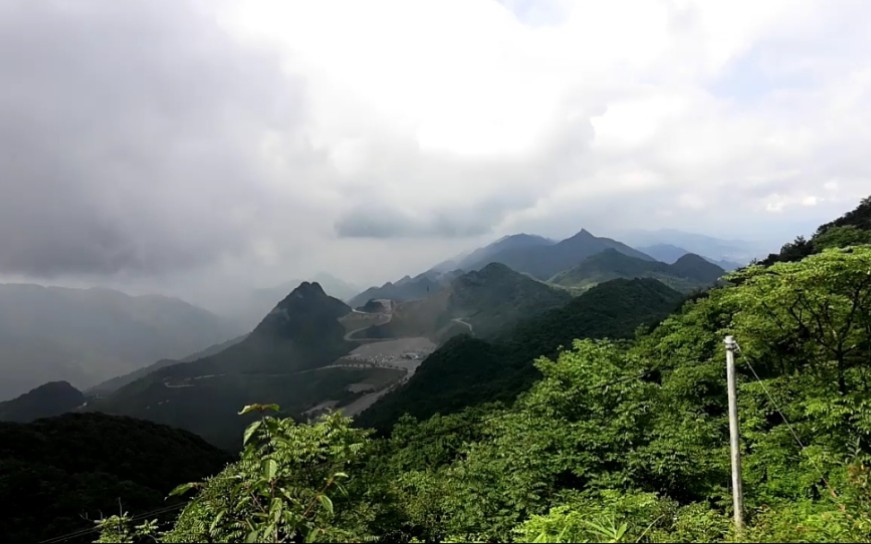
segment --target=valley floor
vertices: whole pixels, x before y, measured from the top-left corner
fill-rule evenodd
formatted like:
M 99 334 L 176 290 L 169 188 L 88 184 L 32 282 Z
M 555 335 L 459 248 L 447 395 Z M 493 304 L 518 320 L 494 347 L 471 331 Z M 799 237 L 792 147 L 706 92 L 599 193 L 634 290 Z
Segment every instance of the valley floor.
M 437 348 L 436 344 L 426 337 L 408 337 L 366 342 L 347 355 L 338 359 L 332 364 L 313 371 L 341 368 L 357 369 L 364 368 L 379 368 L 399 371 L 396 379 L 387 383 L 370 383 L 373 379 L 348 386 L 348 390 L 367 393 L 343 406 L 338 406 L 339 401 L 330 399 L 322 402 L 305 412 L 305 416 L 311 419 L 331 409 L 338 409 L 347 416 L 354 417 L 372 405 L 380 398 L 407 381 L 412 377 L 424 359 Z

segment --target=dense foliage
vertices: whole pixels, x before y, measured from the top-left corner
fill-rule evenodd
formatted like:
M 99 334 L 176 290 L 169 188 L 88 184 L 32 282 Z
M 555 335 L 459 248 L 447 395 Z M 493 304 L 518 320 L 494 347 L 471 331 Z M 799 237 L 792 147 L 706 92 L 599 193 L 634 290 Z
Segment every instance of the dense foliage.
M 93 527 L 91 520 L 125 509 L 140 513 L 167 506 L 166 493 L 181 481 L 200 478 L 218 471 L 230 457 L 193 434 L 149 422 L 99 414 L 68 414 L 27 424 L 0 423 L 0 501 L 3 505 L 3 514 L 0 518 L 0 532 L 4 541 L 17 542 L 37 541 Z M 85 535 L 83 541 L 92 541 L 94 535 Z

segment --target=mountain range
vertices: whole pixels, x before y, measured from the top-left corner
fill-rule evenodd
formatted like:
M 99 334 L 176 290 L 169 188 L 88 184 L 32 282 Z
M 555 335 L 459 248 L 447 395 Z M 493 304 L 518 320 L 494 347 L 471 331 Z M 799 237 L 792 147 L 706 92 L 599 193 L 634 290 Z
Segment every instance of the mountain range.
M 653 248 L 654 253 L 661 246 L 670 246 L 685 252 L 697 254 L 728 270 L 732 264 L 743 266 L 755 258 L 759 258 L 767 254 L 769 249 L 767 244 L 751 240 L 727 239 L 674 229 L 636 230 L 619 230 L 614 233 L 619 239 L 643 251 Z M 650 255 L 665 262 L 673 262 L 672 257 Z
M 79 289 L 22 284 L 0 284 L 0 372 L 3 376 L 0 386 L 0 399 L 8 399 L 49 381 L 66 381 L 83 390 L 109 378 L 135 370 L 160 359 L 182 357 L 237 335 L 241 332 L 227 320 L 178 299 L 156 295 L 134 296 L 103 288 Z
M 400 302 L 395 305 L 391 321 L 362 331 L 363 335 L 375 338 L 383 338 L 409 336 L 425 336 L 439 342 L 455 334 L 473 331 L 476 336 L 488 337 L 524 318 L 566 304 L 572 298 L 566 291 L 558 289 L 519 273 L 499 263 L 491 263 L 480 270 L 469 272 L 458 276 L 438 291 L 423 299 Z
M 575 338 L 630 338 L 640 325 L 655 323 L 673 311 L 684 298 L 682 294 L 653 279 L 617 279 L 600 284 L 564 305 L 522 320 L 488 341 L 465 334 L 452 338 L 427 358 L 418 371 L 406 385 L 380 400 L 357 418 L 359 425 L 386 431 L 405 413 L 423 419 L 438 413 L 450 413 L 466 407 L 496 401 L 510 402 L 534 381 L 538 374 L 532 363 L 536 357 L 554 354 L 560 346 L 568 347 Z
M 621 302 L 633 298 L 622 291 L 643 290 L 664 304 L 672 304 L 675 292 L 686 292 L 712 285 L 724 270 L 698 256 L 685 254 L 669 265 L 620 242 L 582 231 L 560 242 L 529 234 L 506 236 L 489 245 L 444 262 L 416 276 L 408 276 L 347 298 L 349 305 L 327 293 L 318 282 L 302 282 L 287 294 L 288 285 L 257 291 L 263 313 L 249 334 L 220 336 L 206 348 L 182 357 L 159 357 L 99 383 L 48 384 L 0 406 L 0 418 L 24 421 L 73 409 L 139 417 L 191 430 L 224 448 L 236 449 L 238 433 L 247 420 L 235 414 L 244 403 L 280 403 L 286 416 L 301 417 L 320 406 L 358 406 L 351 411 L 361 411 L 404 382 L 419 383 L 413 364 L 376 362 L 386 358 L 394 362 L 400 352 L 380 356 L 406 341 L 423 348 L 422 356 L 435 349 L 421 368 L 436 368 L 442 344 L 456 346 L 464 341 L 451 339 L 461 334 L 499 348 L 479 361 L 498 360 L 495 354 L 513 343 L 504 336 L 516 333 L 525 339 L 541 335 L 527 332 L 539 322 L 554 330 L 563 330 L 552 315 L 572 323 L 571 314 L 599 315 L 604 333 L 617 335 L 610 319 L 590 308 L 590 302 L 622 309 Z M 638 312 L 633 327 L 660 314 L 661 307 L 641 297 L 638 308 L 651 308 L 651 312 Z M 587 321 L 567 335 L 596 336 L 597 325 Z M 616 282 L 644 277 L 661 283 Z M 347 296 L 352 287 L 333 286 Z M 448 349 L 455 362 L 459 351 Z M 513 351 L 524 353 L 522 346 L 515 345 Z M 573 300 L 572 294 L 590 293 Z
M 637 248 L 641 251 L 657 260 L 668 264 L 672 264 L 685 255 L 694 253 L 686 249 L 670 244 L 656 244 L 649 246 L 644 246 Z M 722 259 L 718 260 L 700 255 L 703 259 L 718 266 L 726 271 L 735 270 L 747 264 L 747 262 L 741 262 Z
M 344 339 L 345 329 L 337 320 L 352 311 L 345 303 L 327 295 L 317 283 L 304 282 L 278 303 L 274 308 L 247 337 L 223 350 L 195 361 L 166 366 L 129 383 L 108 396 L 94 399 L 88 406 L 88 410 L 138 417 L 190 430 L 218 445 L 232 449 L 246 420 L 235 415 L 242 405 L 254 403 L 279 403 L 290 414 L 298 414 L 327 394 L 359 381 L 363 372 L 343 372 L 337 369 L 328 369 L 322 372 L 308 372 L 327 365 L 351 350 L 353 344 Z
M 491 263 L 499 263 L 540 280 L 546 280 L 555 274 L 581 262 L 586 258 L 607 249 L 612 249 L 640 259 L 653 260 L 652 258 L 620 242 L 606 238 L 597 238 L 584 229 L 575 235 L 558 242 L 537 235 L 521 234 L 506 236 L 488 245 L 438 264 L 425 272 L 414 277 L 407 276 L 394 283 L 389 282 L 379 287 L 372 287 L 350 300 L 350 304 L 355 308 L 361 306 L 371 299 L 389 299 L 404 301 L 424 298 L 435 290 L 443 287 L 464 272 L 479 270 Z
M 319 283 L 304 282 L 280 298 L 249 333 L 179 360 L 166 359 L 83 392 L 67 382 L 53 381 L 0 405 L 0 419 L 27 421 L 68 409 L 78 412 L 24 424 L 0 423 L 0 462 L 4 474 L 0 497 L 12 505 L 0 523 L 0 534 L 38 541 L 92 523 L 77 516 L 112 511 L 118 496 L 139 512 L 160 507 L 170 485 L 217 474 L 227 459 L 215 446 L 238 451 L 242 428 L 257 415 L 237 416 L 243 404 L 277 402 L 283 415 L 304 421 L 331 409 L 348 410 L 358 427 L 373 427 L 389 438 L 372 443 L 375 456 L 354 466 L 364 489 L 348 487 L 365 501 L 360 511 L 336 495 L 340 512 L 372 514 L 373 496 L 399 481 L 408 487 L 383 510 L 402 537 L 430 524 L 430 512 L 451 520 L 472 515 L 472 533 L 481 540 L 516 534 L 537 538 L 539 525 L 517 525 L 531 510 L 555 513 L 567 496 L 610 490 L 604 497 L 628 497 L 630 506 L 668 498 L 635 527 L 637 540 L 667 515 L 703 512 L 695 521 L 706 528 L 713 518 L 726 528 L 729 512 L 713 502 L 726 503 L 722 482 L 728 479 L 727 426 L 722 374 L 723 327 L 739 327 L 743 338 L 755 338 L 761 366 L 766 383 L 779 388 L 792 413 L 809 414 L 810 443 L 838 448 L 842 459 L 855 450 L 852 426 L 845 431 L 825 419 L 850 396 L 832 394 L 847 385 L 859 400 L 867 388 L 859 371 L 867 358 L 867 268 L 871 198 L 855 211 L 821 229 L 809 240 L 798 238 L 773 256 L 776 295 L 750 282 L 686 296 L 718 281 L 724 270 L 700 255 L 683 253 L 670 263 L 612 246 L 582 230 L 575 244 L 602 247 L 545 279 L 492 259 L 509 254 L 558 255 L 540 252 L 564 244 L 521 234 L 438 266 L 415 278 L 435 281 L 428 291 L 411 300 L 369 299 L 357 309 L 327 294 Z M 783 323 L 768 318 L 779 297 L 794 295 L 796 280 L 821 303 L 852 292 L 855 311 L 842 314 L 859 352 L 843 359 L 849 366 L 837 369 L 826 352 L 808 348 L 796 352 L 791 344 L 820 345 L 800 322 L 783 334 Z M 797 450 L 782 447 L 785 426 L 766 418 L 770 406 L 747 404 L 748 467 L 775 462 L 777 470 L 744 473 L 779 501 L 794 499 Z M 359 431 L 323 422 L 311 427 L 267 420 L 286 429 L 282 433 L 254 436 L 274 441 L 262 449 L 247 448 L 235 473 L 241 483 L 262 482 L 262 471 L 279 470 L 260 457 L 271 448 L 293 455 L 354 449 L 331 440 Z M 225 493 L 236 492 L 217 478 L 210 480 L 175 525 L 222 522 L 203 503 L 226 509 Z M 815 470 L 805 470 L 803 498 L 822 490 Z M 754 302 L 754 297 L 769 297 L 747 313 L 734 313 L 735 301 Z M 505 512 L 511 517 L 496 533 L 479 530 Z M 388 535 L 380 518 L 360 532 L 346 534 Z M 750 398 L 757 384 L 741 369 L 742 390 Z M 767 281 L 773 274 L 755 266 L 743 274 Z M 677 530 L 661 540 L 699 540 Z M 834 285 L 815 280 L 830 272 L 838 277 Z M 407 507 L 415 518 L 389 518 Z M 790 510 L 780 523 L 791 527 L 796 515 Z M 844 381 L 804 374 L 807 368 Z M 450 534 L 437 525 L 426 537 Z M 174 425 L 201 435 L 159 425 L 141 419 Z M 796 535 L 819 521 L 814 514 Z M 324 479 L 319 476 L 312 490 L 322 489 Z M 132 415 L 134 419 L 84 411 Z M 787 266 L 812 254 L 814 260 Z M 826 410 L 805 410 L 828 402 Z M 487 501 L 474 502 L 485 489 Z M 754 531 L 768 526 L 756 519 Z
M 653 278 L 678 291 L 688 292 L 713 285 L 725 272 L 722 268 L 694 254 L 686 254 L 677 259 L 673 264 L 636 258 L 619 252 L 613 249 L 608 249 L 589 257 L 573 268 L 559 273 L 549 280 L 552 284 L 583 290 L 612 279 Z

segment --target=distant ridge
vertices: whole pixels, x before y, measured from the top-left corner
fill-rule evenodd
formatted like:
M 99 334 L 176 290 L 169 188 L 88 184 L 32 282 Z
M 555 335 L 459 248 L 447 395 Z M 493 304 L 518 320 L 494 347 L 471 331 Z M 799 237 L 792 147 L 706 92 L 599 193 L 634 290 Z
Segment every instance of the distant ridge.
M 445 287 L 454 279 L 464 273 L 479 270 L 494 262 L 506 265 L 513 270 L 529 275 L 540 280 L 546 280 L 555 274 L 572 267 L 591 255 L 610 249 L 644 260 L 655 260 L 650 256 L 616 240 L 596 237 L 583 228 L 573 236 L 558 242 L 541 236 L 524 233 L 504 236 L 494 242 L 464 255 L 445 261 L 414 277 L 406 276 L 395 282 L 388 282 L 379 287 L 371 287 L 349 300 L 351 306 L 357 308 L 374 299 L 391 299 L 397 301 L 420 300 Z
M 22 423 L 28 423 L 36 419 L 55 416 L 71 411 L 85 402 L 86 396 L 66 381 L 57 381 L 44 384 L 14 399 L 0 403 L 0 421 L 8 421 Z
M 694 254 L 684 254 L 673 264 L 639 259 L 619 252 L 613 249 L 609 249 L 589 257 L 573 268 L 559 273 L 549 280 L 554 284 L 579 289 L 585 289 L 600 283 L 614 279 L 650 278 L 657 279 L 672 288 L 685 293 L 714 284 L 725 273 L 723 269 Z
M 383 398 L 357 419 L 357 425 L 388 431 L 399 417 L 407 413 L 422 420 L 436 413 L 445 414 L 458 411 L 466 407 L 494 401 L 511 402 L 539 376 L 531 361 L 540 356 L 553 356 L 560 346 L 568 347 L 574 338 L 619 338 L 632 337 L 639 325 L 655 323 L 673 311 L 683 299 L 683 295 L 652 279 L 617 279 L 599 285 L 561 306 L 523 320 L 488 341 L 466 334 L 454 337 L 429 356 L 411 380 L 402 388 Z
M 345 340 L 345 329 L 338 319 L 351 312 L 351 308 L 343 302 L 327 295 L 317 282 L 303 282 L 280 301 L 244 339 L 218 352 L 191 362 L 172 364 L 158 369 L 129 383 L 106 397 L 93 399 L 87 409 L 113 414 L 132 416 L 182 428 L 198 434 L 214 444 L 230 449 L 238 447 L 238 435 L 248 420 L 237 415 L 240 406 L 256 402 L 280 404 L 285 415 L 296 416 L 312 404 L 323 400 L 324 395 L 341 394 L 347 386 L 360 380 L 363 371 L 309 372 L 327 365 L 350 351 L 356 345 Z
M 111 377 L 130 372 L 164 358 L 180 357 L 240 334 L 240 330 L 223 318 L 176 298 L 156 295 L 132 296 L 119 291 L 103 288 L 82 289 L 24 284 L 0 284 L 0 374 L 0 400 L 10 399 L 46 382 L 64 380 L 84 390 Z
M 540 237 L 531 237 L 527 235 L 518 235 L 523 242 L 511 244 L 510 247 L 495 247 L 499 242 L 481 250 L 478 258 L 463 260 L 464 269 L 477 270 L 492 262 L 501 263 L 516 271 L 526 273 L 536 278 L 544 280 L 579 263 L 586 258 L 607 249 L 612 249 L 630 256 L 645 260 L 654 260 L 653 258 L 618 241 L 607 238 L 600 238 L 583 229 L 571 237 L 555 243 Z

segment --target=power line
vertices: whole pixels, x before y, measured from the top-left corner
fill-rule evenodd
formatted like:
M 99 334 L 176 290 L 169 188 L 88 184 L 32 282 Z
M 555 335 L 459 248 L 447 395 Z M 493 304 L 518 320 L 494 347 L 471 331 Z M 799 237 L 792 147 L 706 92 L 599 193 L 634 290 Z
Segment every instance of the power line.
M 744 358 L 747 365 L 750 370 L 774 409 L 780 416 L 799 448 L 800 453 L 803 453 L 806 447 L 784 413 L 777 402 L 770 393 L 767 387 L 750 362 L 748 358 Z M 822 467 L 818 464 L 814 458 L 809 456 L 808 458 L 811 462 L 818 473 L 819 476 L 829 490 L 834 499 L 838 497 L 835 490 L 828 481 L 825 476 Z M 736 341 L 737 352 L 742 353 Z
M 100 531 L 100 527 L 95 527 L 80 530 L 44 540 L 39 544 L 50 544 L 64 541 Z M 138 521 L 153 516 L 168 513 L 185 507 L 188 503 L 182 503 L 168 507 L 164 507 L 140 514 L 129 518 L 128 522 Z

